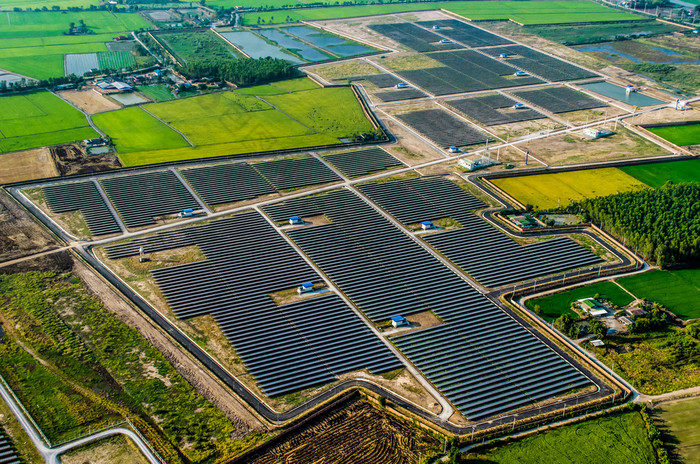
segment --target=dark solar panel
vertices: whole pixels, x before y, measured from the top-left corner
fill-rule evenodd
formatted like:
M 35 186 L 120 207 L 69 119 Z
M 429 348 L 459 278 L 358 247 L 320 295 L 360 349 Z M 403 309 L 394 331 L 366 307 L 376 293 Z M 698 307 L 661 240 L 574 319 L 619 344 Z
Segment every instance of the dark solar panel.
M 442 147 L 446 148 L 452 146 L 466 146 L 485 142 L 492 139 L 468 123 L 449 113 L 440 109 L 432 109 L 411 112 L 397 115 L 399 119 L 413 128 Z
M 283 190 L 339 181 L 342 180 L 336 174 L 316 158 L 310 157 L 309 158 L 293 159 L 283 159 L 272 161 L 253 164 L 252 167 L 257 171 L 271 184 L 278 190 Z
M 53 213 L 62 213 L 72 211 L 80 211 L 85 219 L 91 234 L 96 236 L 122 232 L 118 222 L 112 214 L 94 182 L 90 181 L 59 184 L 42 187 L 48 206 Z
M 445 19 L 447 20 L 425 21 L 415 23 L 424 27 L 431 28 L 437 25 L 439 29 L 434 29 L 436 33 L 461 43 L 470 47 L 479 47 L 511 44 L 514 42 L 478 28 L 464 22 L 453 19 Z
M 545 118 L 546 116 L 534 110 L 527 108 L 516 109 L 512 107 L 517 103 L 516 101 L 501 95 L 495 95 L 491 96 L 477 97 L 448 101 L 447 103 L 454 108 L 460 111 L 469 117 L 485 125 L 489 126 Z
M 461 46 L 452 42 L 448 43 L 440 43 L 443 38 L 411 23 L 398 23 L 396 24 L 377 24 L 367 26 L 371 29 L 407 47 L 419 52 L 429 52 L 441 50 L 448 50 L 458 48 L 464 48 Z
M 237 163 L 235 164 L 225 164 L 187 169 L 182 170 L 181 174 L 207 204 L 214 205 L 254 199 L 259 196 L 277 192 L 274 188 L 255 170 L 245 163 Z
M 583 93 L 566 87 L 551 87 L 541 89 L 513 92 L 516 96 L 532 103 L 553 113 L 561 113 L 580 110 L 598 108 L 607 106 L 606 104 Z
M 12 443 L 9 440 L 2 430 L 0 430 L 0 464 L 20 464 L 21 462 Z
M 405 166 L 402 162 L 392 156 L 380 148 L 376 147 L 372 148 L 349 151 L 327 155 L 324 158 L 347 177 L 355 177 L 367 175 L 377 171 L 381 171 L 393 167 L 401 167 Z
M 599 77 L 599 75 L 554 57 L 521 45 L 512 45 L 510 46 L 498 47 L 483 49 L 483 52 L 492 56 L 497 57 L 503 54 L 510 55 L 503 61 L 517 68 L 540 76 L 545 79 L 556 82 L 594 77 Z

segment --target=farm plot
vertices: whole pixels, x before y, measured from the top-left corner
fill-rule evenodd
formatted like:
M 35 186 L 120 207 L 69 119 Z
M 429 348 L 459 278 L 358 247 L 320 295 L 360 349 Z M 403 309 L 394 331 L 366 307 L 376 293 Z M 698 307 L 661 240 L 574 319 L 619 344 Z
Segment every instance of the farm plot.
M 56 96 L 48 92 L 37 92 L 21 95 L 0 97 L 0 152 L 8 152 L 75 141 L 99 136 L 91 127 L 83 114 Z
M 514 67 L 528 72 L 541 77 L 547 80 L 556 82 L 574 80 L 594 77 L 598 77 L 599 75 L 580 67 L 568 63 L 562 60 L 521 45 L 513 45 L 501 47 L 484 49 L 483 51 L 493 57 L 497 57 L 503 54 L 509 55 L 503 61 Z
M 81 76 L 94 70 L 100 69 L 97 53 L 84 53 L 82 54 L 66 54 L 64 58 L 65 75 L 69 76 L 70 75 Z
M 447 101 L 446 103 L 463 113 L 467 116 L 485 125 L 490 126 L 545 118 L 546 116 L 530 108 L 514 109 L 513 107 L 517 102 L 505 96 L 494 94 L 494 95 Z
M 700 145 L 700 123 L 692 124 L 674 126 L 656 127 L 648 127 L 647 130 L 677 145 L 682 146 Z
M 172 171 L 157 171 L 152 172 L 115 177 L 102 178 L 100 182 L 111 201 L 127 227 L 134 228 L 156 224 L 153 218 L 173 214 L 188 208 L 199 209 L 199 205 L 189 192 Z
M 150 99 L 155 102 L 169 101 L 175 98 L 173 94 L 167 85 L 163 84 L 154 84 L 156 85 L 137 86 L 136 90 Z
M 276 43 L 280 46 L 295 53 L 307 62 L 314 62 L 326 60 L 331 58 L 331 56 L 303 42 L 297 38 L 289 35 L 277 29 L 263 29 L 256 31 L 262 36 Z
M 449 270 L 357 196 L 345 189 L 326 194 L 297 199 L 263 207 L 264 212 L 278 223 L 293 215 L 304 217 L 324 215 L 332 222 L 327 224 L 289 229 L 285 232 L 372 321 L 384 321 L 397 314 L 406 315 L 432 310 L 447 324 L 420 331 L 402 341 L 403 337 L 394 339 L 395 344 L 406 348 L 413 363 L 422 366 L 427 377 L 469 418 L 480 418 L 500 413 L 566 392 L 572 388 L 590 384 L 587 379 L 513 319 Z M 559 375 L 540 375 L 545 364 Z M 423 335 L 432 336 L 426 343 L 418 341 Z M 407 266 L 406 263 L 421 263 L 420 266 Z M 419 344 L 428 351 L 416 351 Z M 434 364 L 429 360 L 443 358 Z
M 115 51 L 113 52 L 106 52 L 98 53 L 97 57 L 99 64 L 99 69 L 104 70 L 110 69 L 117 70 L 134 67 L 136 63 L 132 54 L 124 51 Z
M 209 61 L 228 62 L 236 60 L 242 56 L 240 53 L 210 30 L 204 31 L 166 32 L 160 32 L 154 35 L 164 46 L 184 64 Z
M 342 152 L 323 156 L 323 158 L 348 177 L 357 177 L 371 174 L 371 173 L 384 170 L 395 167 L 403 167 L 406 165 L 379 147 Z
M 0 464 L 20 464 L 22 462 L 17 454 L 14 446 L 1 429 L 0 430 Z
M 322 462 L 334 463 L 339 462 L 351 462 L 355 464 L 412 464 L 440 445 L 437 440 L 419 429 L 401 421 L 365 402 L 353 401 L 352 403 L 321 417 L 310 425 L 301 429 L 286 437 L 284 441 L 251 460 L 251 464 L 277 464 L 281 462 L 288 464 L 304 464 Z
M 689 182 L 700 182 L 700 159 L 691 159 L 687 160 L 661 163 L 644 164 L 631 166 L 625 166 L 618 168 L 622 171 L 630 175 L 636 179 L 654 188 L 659 188 L 669 181 L 674 183 Z
M 105 235 L 122 232 L 120 228 L 100 193 L 95 183 L 91 181 L 82 182 L 66 183 L 42 187 L 48 206 L 53 213 L 62 213 L 74 211 L 80 211 L 84 218 L 93 236 Z
M 395 85 L 402 81 L 393 75 L 389 74 L 378 74 L 374 75 L 370 75 L 358 77 L 358 80 L 364 80 L 368 81 L 374 85 L 379 88 L 386 88 L 395 87 Z
M 295 64 L 302 64 L 304 61 L 274 45 L 268 43 L 260 37 L 249 31 L 239 31 L 237 32 L 222 32 L 221 36 L 242 51 L 251 58 L 262 58 L 269 57 L 283 59 Z
M 529 90 L 525 90 L 513 92 L 514 95 L 555 114 L 581 110 L 605 107 L 609 105 L 590 97 L 583 93 L 566 87 L 552 87 L 543 89 Z
M 196 191 L 199 196 L 209 205 L 216 205 L 254 199 L 259 196 L 277 192 L 256 170 L 246 163 L 229 163 L 217 165 L 186 169 L 179 171 L 186 180 Z
M 462 46 L 450 41 L 441 42 L 445 40 L 440 36 L 415 25 L 411 23 L 401 23 L 393 24 L 377 24 L 369 25 L 368 28 L 387 37 L 392 40 L 408 48 L 421 53 L 463 48 Z
M 446 95 L 450 94 L 520 86 L 541 83 L 540 79 L 532 76 L 514 77 L 516 69 L 503 63 L 472 50 L 458 50 L 456 51 L 424 54 L 428 58 L 437 61 L 445 66 L 420 69 L 398 70 L 396 73 L 423 89 L 435 95 Z
M 308 26 L 294 26 L 283 29 L 286 33 L 292 34 L 299 37 L 324 51 L 340 57 L 347 57 L 369 53 L 375 51 L 374 49 L 361 44 L 333 34 Z
M 700 269 L 682 269 L 669 271 L 653 271 L 619 279 L 620 284 L 639 298 L 642 298 L 662 304 L 670 311 L 684 319 L 696 319 L 700 317 Z
M 700 399 L 690 397 L 662 403 L 653 409 L 653 416 L 657 425 L 669 435 L 676 439 L 672 441 L 671 446 L 676 456 L 680 455 L 682 462 L 689 463 L 698 462 L 700 459 L 700 435 L 699 424 L 697 420 L 697 412 L 700 408 Z
M 184 319 L 207 315 L 212 316 L 267 396 L 279 396 L 332 381 L 340 374 L 365 369 L 380 373 L 401 367 L 401 363 L 372 333 L 365 323 L 335 295 L 318 297 L 277 306 L 270 296 L 274 292 L 292 290 L 302 282 L 318 283 L 323 281 L 259 213 L 249 212 L 200 226 L 166 232 L 106 248 L 111 260 L 137 255 L 140 246 L 151 252 L 197 245 L 207 260 L 156 269 L 151 272 L 176 316 Z M 329 341 L 328 334 L 340 331 L 345 334 L 342 340 Z
M 623 307 L 634 301 L 633 297 L 619 286 L 612 282 L 608 281 L 604 281 L 576 288 L 562 292 L 556 293 L 542 297 L 530 299 L 526 301 L 526 307 L 534 311 L 539 305 L 541 312 L 537 313 L 546 320 L 551 322 L 564 314 L 568 314 L 577 320 L 580 316 L 571 309 L 573 303 L 581 299 L 599 297 L 608 300 L 618 306 Z
M 312 157 L 305 158 L 293 159 L 288 158 L 252 164 L 252 167 L 268 182 L 278 190 L 294 189 L 314 185 L 340 181 L 341 179 L 336 174 L 317 159 Z
M 470 210 L 485 206 L 479 200 L 446 179 L 438 178 L 418 178 L 384 183 L 371 183 L 360 186 L 360 190 L 404 224 L 408 225 L 445 218 L 450 218 L 461 224 L 462 228 L 428 235 L 424 237 L 427 242 L 485 286 L 497 287 L 579 267 L 600 263 L 600 258 L 568 238 L 560 238 L 523 246 L 477 216 Z
M 434 21 L 426 21 L 415 23 L 421 26 L 428 28 L 437 26 L 439 28 L 437 33 L 441 35 L 470 47 L 475 47 L 494 46 L 512 44 L 513 42 L 509 40 L 455 19 L 446 19 Z
M 465 146 L 482 143 L 492 139 L 465 122 L 443 110 L 437 109 L 432 109 L 413 112 L 397 115 L 399 119 L 439 145 L 445 148 L 452 146 Z
M 544 210 L 565 207 L 572 202 L 646 187 L 646 185 L 617 168 L 601 168 L 597 169 L 527 176 L 494 179 L 490 181 L 524 205 L 531 205 L 537 209 Z
M 384 102 L 392 102 L 422 98 L 427 97 L 427 95 L 420 90 L 411 88 L 406 88 L 408 89 L 403 89 L 384 92 L 378 92 L 373 95 Z

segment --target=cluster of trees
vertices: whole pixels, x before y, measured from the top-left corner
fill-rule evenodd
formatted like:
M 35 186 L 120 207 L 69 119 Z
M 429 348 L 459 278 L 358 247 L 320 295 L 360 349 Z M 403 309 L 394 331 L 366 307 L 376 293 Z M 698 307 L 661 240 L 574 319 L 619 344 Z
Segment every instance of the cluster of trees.
M 298 70 L 284 60 L 270 57 L 255 59 L 241 59 L 233 61 L 213 61 L 207 62 L 201 61 L 189 63 L 179 67 L 179 72 L 191 79 L 198 79 L 206 77 L 229 82 L 238 85 L 249 85 L 294 77 L 299 74 Z
M 646 312 L 645 316 L 636 317 L 633 324 L 630 328 L 631 333 L 646 333 L 665 329 L 669 325 L 668 316 L 663 307 L 657 303 L 643 301 L 638 306 Z
M 639 191 L 619 193 L 613 195 L 585 200 L 580 205 L 586 220 L 600 225 L 647 259 L 662 267 L 680 264 L 696 264 L 700 262 L 700 201 L 700 184 L 694 183 L 674 185 L 670 182 L 659 189 L 646 189 Z

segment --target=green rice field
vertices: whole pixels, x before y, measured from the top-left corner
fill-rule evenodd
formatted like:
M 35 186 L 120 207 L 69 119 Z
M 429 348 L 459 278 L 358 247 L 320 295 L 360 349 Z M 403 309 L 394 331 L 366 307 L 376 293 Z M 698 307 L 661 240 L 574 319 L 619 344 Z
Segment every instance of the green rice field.
M 659 407 L 654 409 L 653 414 L 655 421 L 677 440 L 673 447 L 675 453 L 681 456 L 684 463 L 695 463 L 700 462 L 700 422 L 697 418 L 700 411 L 700 398 L 687 398 L 674 401 L 662 403 Z
M 663 163 L 655 163 L 620 167 L 619 169 L 651 187 L 659 188 L 668 181 L 675 183 L 688 182 L 700 182 L 700 159 L 687 160 Z
M 95 115 L 92 120 L 104 131 L 112 137 L 123 164 L 128 166 L 205 157 L 340 144 L 342 139 L 373 131 L 373 126 L 365 116 L 351 89 L 347 87 L 321 88 L 309 79 L 301 78 L 258 87 L 263 91 L 259 97 L 231 92 L 223 92 L 144 105 L 140 108 L 131 108 Z M 255 92 L 252 86 L 247 93 Z
M 184 64 L 195 62 L 220 61 L 235 60 L 244 56 L 231 46 L 212 31 L 207 30 L 205 31 L 163 32 L 154 35 L 160 42 Z
M 170 90 L 167 85 L 163 84 L 155 84 L 157 85 L 137 86 L 136 90 L 150 98 L 156 102 L 167 101 L 171 100 L 175 98 Z
M 602 298 L 609 300 L 614 304 L 622 307 L 630 303 L 635 299 L 632 296 L 613 282 L 605 281 L 549 295 L 544 297 L 531 299 L 526 302 L 526 307 L 531 310 L 535 310 L 535 306 L 539 305 L 542 311 L 539 316 L 550 322 L 564 314 L 568 314 L 575 318 L 579 317 L 577 313 L 571 310 L 572 303 L 581 299 L 588 298 L 592 298 L 596 295 Z
M 639 412 L 628 412 L 608 416 L 558 428 L 510 443 L 488 452 L 468 455 L 472 460 L 467 462 L 483 463 L 524 464 L 656 464 L 656 454 L 648 437 L 644 420 Z
M 64 55 L 74 53 L 108 52 L 105 44 L 121 33 L 136 29 L 151 27 L 149 23 L 136 14 L 125 13 L 115 14 L 103 11 L 87 11 L 83 12 L 7 12 L 0 14 L 0 68 L 37 79 L 64 76 Z M 68 29 L 71 22 L 78 24 L 81 18 L 94 34 L 72 36 L 64 34 Z
M 540 210 L 545 210 L 568 206 L 570 202 L 647 187 L 644 183 L 616 168 L 601 168 L 596 169 L 517 177 L 495 179 L 491 180 L 495 185 L 525 205 L 529 204 Z
M 311 8 L 246 14 L 244 18 L 245 24 L 269 24 L 310 20 L 334 19 L 437 9 L 444 9 L 472 20 L 511 20 L 526 25 L 575 23 L 584 22 L 631 21 L 643 19 L 639 16 L 616 10 L 585 0 L 538 0 L 522 1 L 504 0 L 496 1 L 469 1 L 439 2 L 409 4 L 382 4 L 328 8 Z
M 0 97 L 0 152 L 8 152 L 75 141 L 98 136 L 96 132 L 90 127 L 84 115 L 70 105 L 47 91 L 21 95 Z
M 693 124 L 689 125 L 686 125 L 646 128 L 651 132 L 679 146 L 687 146 L 700 144 L 700 124 Z
M 98 53 L 98 61 L 100 69 L 115 69 L 130 68 L 136 64 L 133 55 L 129 52 L 119 51 L 121 52 L 114 52 Z
M 88 8 L 92 5 L 96 6 L 99 4 L 99 0 L 0 0 L 0 7 L 4 10 L 12 10 L 17 7 L 18 8 L 26 9 L 30 8 L 33 9 L 37 8 L 58 6 L 62 9 L 77 7 Z
M 631 292 L 637 297 L 660 303 L 673 313 L 684 319 L 691 319 L 700 318 L 700 269 L 683 269 L 679 270 L 663 271 L 657 270 L 619 279 L 618 282 Z

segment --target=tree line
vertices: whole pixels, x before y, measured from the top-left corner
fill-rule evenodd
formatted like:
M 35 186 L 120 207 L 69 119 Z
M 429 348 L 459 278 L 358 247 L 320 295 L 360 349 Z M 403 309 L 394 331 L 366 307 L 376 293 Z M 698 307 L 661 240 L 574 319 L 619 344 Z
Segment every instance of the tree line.
M 647 189 L 584 200 L 580 205 L 586 220 L 600 225 L 647 259 L 662 267 L 684 264 L 700 264 L 700 184 L 692 183 L 675 185 L 669 182 L 659 189 Z
M 179 72 L 191 79 L 209 78 L 226 81 L 240 86 L 268 82 L 297 76 L 300 72 L 287 61 L 280 59 L 267 57 L 255 59 L 248 58 L 233 60 L 197 61 L 178 67 Z

